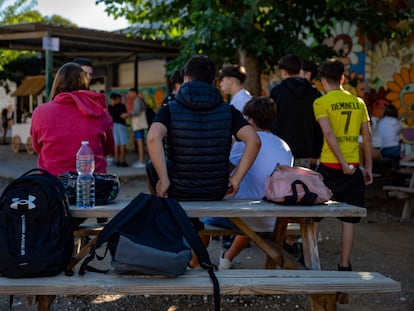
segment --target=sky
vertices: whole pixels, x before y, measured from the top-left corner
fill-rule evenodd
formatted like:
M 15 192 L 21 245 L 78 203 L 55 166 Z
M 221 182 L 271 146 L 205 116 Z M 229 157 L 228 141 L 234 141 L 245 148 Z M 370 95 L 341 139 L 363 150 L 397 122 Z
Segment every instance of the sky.
M 95 0 L 37 0 L 39 5 L 33 9 L 40 11 L 39 12 L 44 16 L 59 15 L 69 20 L 78 26 L 78 27 L 109 31 L 116 30 L 128 27 L 128 22 L 124 19 L 119 19 L 115 20 L 111 17 L 108 17 L 106 12 L 104 11 L 105 5 L 101 3 L 98 5 L 95 4 Z

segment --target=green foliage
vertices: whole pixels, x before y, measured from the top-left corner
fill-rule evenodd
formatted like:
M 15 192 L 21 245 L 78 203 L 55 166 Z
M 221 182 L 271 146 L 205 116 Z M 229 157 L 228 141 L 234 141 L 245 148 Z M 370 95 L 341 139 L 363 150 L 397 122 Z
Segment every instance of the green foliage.
M 292 51 L 299 56 L 319 60 L 333 55 L 333 52 L 321 46 L 324 39 L 330 35 L 328 31 L 334 20 L 345 20 L 356 23 L 362 32 L 378 38 L 394 38 L 412 32 L 411 28 L 403 30 L 395 27 L 395 21 L 410 20 L 414 9 L 403 6 L 406 1 L 374 0 L 292 0 L 282 1 L 260 0 L 127 0 L 97 0 L 96 3 L 105 3 L 108 13 L 115 17 L 124 16 L 135 26 L 130 29 L 131 33 L 148 38 L 162 38 L 169 44 L 180 45 L 180 56 L 170 64 L 170 70 L 182 66 L 187 58 L 197 53 L 209 54 L 219 65 L 225 62 L 237 61 L 239 51 L 243 51 L 259 60 L 262 71 L 273 68 L 280 57 Z M 315 39 L 315 44 L 310 48 L 302 42 L 310 36 Z
M 44 17 L 37 11 L 32 10 L 37 1 L 33 0 L 24 0 L 8 1 L 0 0 L 0 25 L 5 25 L 34 22 L 46 22 L 56 25 L 60 25 L 76 27 L 77 26 L 65 18 L 55 15 L 48 17 Z M 38 62 L 38 58 L 33 52 L 29 51 L 0 50 L 0 86 L 5 87 L 6 91 L 9 92 L 8 80 L 20 83 L 22 78 L 28 74 L 34 63 Z

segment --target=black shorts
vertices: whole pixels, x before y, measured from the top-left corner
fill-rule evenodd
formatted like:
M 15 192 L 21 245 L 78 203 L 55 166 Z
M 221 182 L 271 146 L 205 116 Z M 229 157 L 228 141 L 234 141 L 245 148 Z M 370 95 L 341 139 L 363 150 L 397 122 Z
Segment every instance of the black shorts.
M 332 200 L 333 200 L 361 207 L 364 207 L 365 185 L 361 169 L 357 168 L 354 174 L 348 175 L 343 174 L 342 170 L 334 169 L 327 167 L 320 163 L 316 170 L 324 177 L 324 182 L 328 188 L 330 188 L 333 194 Z M 360 217 L 337 217 L 342 221 L 350 223 L 356 223 L 360 222 Z M 316 218 L 315 221 L 319 221 L 324 218 Z

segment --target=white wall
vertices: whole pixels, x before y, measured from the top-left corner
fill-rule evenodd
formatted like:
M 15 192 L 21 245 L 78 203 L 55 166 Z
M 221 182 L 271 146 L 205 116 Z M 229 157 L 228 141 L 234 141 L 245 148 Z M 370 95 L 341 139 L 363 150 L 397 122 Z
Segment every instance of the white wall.
M 165 60 L 154 59 L 152 60 L 140 61 L 138 64 L 138 87 L 158 86 L 162 85 L 166 85 L 166 75 Z M 134 86 L 134 62 L 128 63 L 120 64 L 119 69 L 119 85 L 114 87 L 125 88 L 129 88 Z

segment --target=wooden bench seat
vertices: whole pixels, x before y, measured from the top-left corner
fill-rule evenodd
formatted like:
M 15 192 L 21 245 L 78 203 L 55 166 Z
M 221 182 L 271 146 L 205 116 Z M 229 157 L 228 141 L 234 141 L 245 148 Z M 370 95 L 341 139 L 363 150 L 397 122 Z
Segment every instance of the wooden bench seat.
M 338 292 L 347 293 L 381 293 L 400 292 L 401 288 L 399 283 L 378 273 L 372 272 L 350 272 L 299 270 L 251 270 L 240 269 L 236 270 L 223 270 L 216 272 L 219 282 L 221 295 L 264 295 L 287 294 L 309 294 L 312 311 L 327 311 L 336 310 L 336 296 Z M 205 270 L 192 270 L 177 278 L 170 278 L 139 276 L 120 276 L 116 274 L 102 274 L 89 272 L 84 276 L 77 275 L 70 277 L 59 275 L 54 277 L 17 279 L 0 278 L 0 295 L 37 295 L 39 299 L 38 310 L 50 310 L 51 301 L 53 301 L 54 295 L 119 295 L 212 295 L 213 291 L 211 279 Z
M 204 224 L 204 229 L 199 231 L 199 234 L 204 235 L 219 235 L 217 236 L 224 235 L 235 235 L 240 234 L 240 233 L 231 229 L 213 226 L 212 225 Z M 289 223 L 287 227 L 287 235 L 300 235 L 300 224 L 296 223 Z
M 411 217 L 414 206 L 414 188 L 412 187 L 396 186 L 389 185 L 385 185 L 384 187 L 383 185 L 383 190 L 387 191 L 389 196 L 391 196 L 395 197 L 399 199 L 403 199 L 405 200 L 401 216 L 401 220 L 403 220 L 407 219 Z

